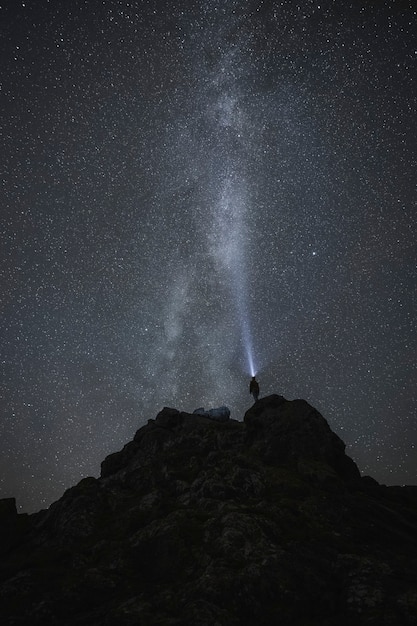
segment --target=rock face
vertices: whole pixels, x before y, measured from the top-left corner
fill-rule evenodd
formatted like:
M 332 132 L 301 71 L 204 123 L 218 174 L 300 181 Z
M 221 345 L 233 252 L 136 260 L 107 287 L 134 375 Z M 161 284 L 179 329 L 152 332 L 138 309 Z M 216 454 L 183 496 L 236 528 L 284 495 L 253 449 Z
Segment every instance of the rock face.
M 359 470 L 353 461 L 345 455 L 345 445 L 339 437 L 331 431 L 326 420 L 312 407 L 304 400 L 287 401 L 281 396 L 273 395 L 260 400 L 245 414 L 245 421 L 247 433 L 247 440 L 262 458 L 264 462 L 280 466 L 287 464 L 302 473 L 307 461 L 311 469 L 314 464 L 321 464 L 323 470 L 332 473 L 347 481 L 357 481 L 360 477 Z
M 220 422 L 166 408 L 154 420 L 150 420 L 121 451 L 104 459 L 100 479 L 86 478 L 45 511 L 30 516 L 17 514 L 13 500 L 0 501 L 0 623 L 5 626 L 268 626 L 272 624 L 306 626 L 414 625 L 417 621 L 417 487 L 383 487 L 370 478 L 362 478 L 354 462 L 345 455 L 343 442 L 332 432 L 324 418 L 303 400 L 288 401 L 276 395 L 261 399 L 245 414 L 244 422 Z

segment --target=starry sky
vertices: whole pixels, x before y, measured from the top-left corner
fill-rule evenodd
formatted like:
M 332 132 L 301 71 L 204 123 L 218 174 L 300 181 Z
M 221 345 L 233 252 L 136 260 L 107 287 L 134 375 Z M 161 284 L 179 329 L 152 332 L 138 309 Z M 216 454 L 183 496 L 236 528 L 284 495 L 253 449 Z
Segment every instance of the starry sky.
M 417 151 L 417 4 L 399 0 L 264 0 L 70 0 L 0 0 L 1 195 L 0 262 L 0 497 L 16 497 L 20 512 L 43 509 L 84 476 L 99 474 L 100 461 L 130 440 L 137 429 L 166 405 L 187 411 L 227 405 L 236 420 L 253 404 L 248 390 L 252 360 L 263 395 L 274 393 L 307 400 L 324 415 L 362 471 L 387 484 L 417 484 L 416 179 Z

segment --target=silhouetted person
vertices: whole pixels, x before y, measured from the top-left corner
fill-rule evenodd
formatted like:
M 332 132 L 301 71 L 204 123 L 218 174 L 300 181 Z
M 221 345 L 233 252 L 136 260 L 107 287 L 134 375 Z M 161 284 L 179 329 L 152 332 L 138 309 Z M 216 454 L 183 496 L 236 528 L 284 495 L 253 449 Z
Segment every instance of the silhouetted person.
M 255 376 L 253 376 L 250 382 L 249 391 L 249 393 L 253 395 L 255 403 L 258 400 L 260 388 L 258 383 L 256 380 Z

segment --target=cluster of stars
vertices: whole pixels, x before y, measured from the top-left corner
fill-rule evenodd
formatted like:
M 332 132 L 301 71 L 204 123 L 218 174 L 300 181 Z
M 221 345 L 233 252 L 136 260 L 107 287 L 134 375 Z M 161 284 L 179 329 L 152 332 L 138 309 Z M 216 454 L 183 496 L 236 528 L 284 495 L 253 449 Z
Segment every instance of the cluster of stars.
M 263 394 L 280 393 L 289 398 L 303 397 L 320 410 L 348 445 L 348 451 L 363 471 L 388 484 L 416 484 L 416 244 L 416 13 L 413 3 L 340 1 L 179 0 L 163 3 L 116 0 L 88 1 L 41 0 L 0 4 L 2 73 L 0 87 L 2 111 L 0 270 L 1 287 L 0 426 L 0 497 L 16 496 L 21 510 L 34 511 L 49 504 L 85 475 L 97 475 L 104 456 L 122 447 L 142 425 L 165 405 L 189 411 L 226 404 L 238 420 L 250 405 L 246 349 L 250 342 Z

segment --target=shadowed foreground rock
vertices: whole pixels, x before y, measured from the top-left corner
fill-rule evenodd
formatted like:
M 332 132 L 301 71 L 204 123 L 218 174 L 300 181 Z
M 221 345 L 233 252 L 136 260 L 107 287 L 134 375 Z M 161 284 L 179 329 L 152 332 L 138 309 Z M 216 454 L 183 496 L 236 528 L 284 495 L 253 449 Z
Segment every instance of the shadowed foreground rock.
M 137 432 L 132 442 L 104 460 L 100 479 L 85 478 L 48 509 L 33 515 L 17 515 L 14 500 L 0 501 L 0 624 L 12 626 L 256 626 L 413 625 L 417 622 L 417 488 L 385 487 L 368 477 L 362 479 L 354 462 L 345 455 L 343 442 L 332 432 L 324 418 L 303 400 L 288 401 L 276 395 L 261 399 L 246 413 L 244 421 L 219 422 L 167 408 Z

